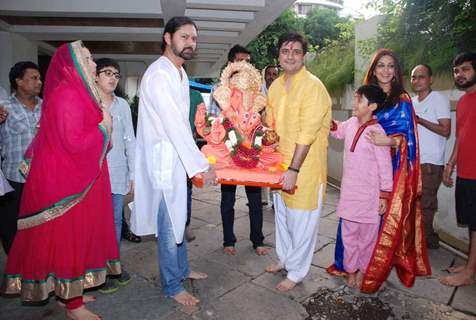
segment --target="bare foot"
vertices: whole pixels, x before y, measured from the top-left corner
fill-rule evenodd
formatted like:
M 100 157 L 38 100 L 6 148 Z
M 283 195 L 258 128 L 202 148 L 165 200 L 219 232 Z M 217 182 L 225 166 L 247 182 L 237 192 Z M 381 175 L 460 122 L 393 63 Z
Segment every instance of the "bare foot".
M 73 310 L 67 310 L 67 318 L 71 320 L 100 320 L 101 318 L 99 315 L 95 314 L 88 309 L 83 305 L 83 306 Z
M 226 255 L 235 256 L 236 254 L 236 250 L 234 246 L 225 246 L 223 250 L 223 251 Z
M 257 255 L 262 256 L 264 256 L 268 254 L 269 252 L 269 248 L 264 246 L 257 246 L 255 250 Z
M 194 271 L 191 271 L 189 275 L 188 276 L 189 279 L 196 280 L 200 280 L 207 279 L 208 277 L 208 275 L 206 273 Z
M 356 275 L 355 283 L 355 287 L 353 288 L 356 288 L 361 289 L 363 281 L 363 273 L 359 271 L 358 271 Z
M 279 291 L 284 292 L 286 292 L 292 290 L 296 285 L 296 283 L 292 281 L 287 278 L 285 279 L 279 283 L 278 284 L 276 287 Z
M 462 271 L 465 267 L 465 265 L 461 265 L 459 266 L 454 266 L 447 268 L 447 271 L 450 273 L 458 273 Z
M 347 286 L 351 288 L 356 288 L 356 273 L 349 273 L 346 283 Z
M 440 277 L 439 281 L 443 284 L 449 286 L 456 287 L 476 284 L 475 273 L 468 269 L 469 268 L 464 268 L 461 272 L 453 274 L 448 276 Z
M 269 273 L 275 273 L 280 271 L 284 268 L 283 267 L 282 265 L 278 263 L 274 263 L 274 264 L 270 265 L 264 269 L 266 270 L 265 271 Z
M 334 276 L 343 277 L 347 276 L 348 275 L 347 272 L 338 270 L 335 264 L 333 264 L 326 268 L 326 272 Z
M 193 232 L 190 226 L 187 226 L 185 230 L 185 237 L 187 241 L 187 242 L 191 242 L 196 239 L 196 237 Z
M 91 295 L 83 295 L 83 303 L 86 304 L 90 302 L 92 302 L 96 301 L 96 297 Z M 66 307 L 65 303 L 60 300 L 58 300 L 57 303 L 60 307 Z
M 196 305 L 201 301 L 186 291 L 184 290 L 173 297 L 173 299 L 178 303 L 187 306 L 194 306 Z

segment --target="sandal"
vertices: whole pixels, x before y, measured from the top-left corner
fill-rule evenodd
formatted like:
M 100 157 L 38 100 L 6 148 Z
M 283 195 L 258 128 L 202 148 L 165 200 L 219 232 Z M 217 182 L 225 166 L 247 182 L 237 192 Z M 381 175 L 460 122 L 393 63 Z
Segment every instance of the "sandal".
M 121 235 L 121 238 L 130 241 L 130 242 L 139 243 L 141 242 L 141 237 L 136 235 L 130 231 L 131 230 L 127 227 L 128 228 L 123 228 Z

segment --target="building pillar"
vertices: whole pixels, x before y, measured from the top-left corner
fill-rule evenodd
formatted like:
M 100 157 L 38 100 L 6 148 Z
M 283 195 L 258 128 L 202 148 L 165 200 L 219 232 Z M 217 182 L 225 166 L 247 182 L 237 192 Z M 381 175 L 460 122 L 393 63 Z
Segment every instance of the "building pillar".
M 31 61 L 38 64 L 38 46 L 36 42 L 29 40 L 22 36 L 8 31 L 0 31 L 0 85 L 9 93 L 10 87 L 8 76 L 10 69 L 16 62 L 23 61 Z

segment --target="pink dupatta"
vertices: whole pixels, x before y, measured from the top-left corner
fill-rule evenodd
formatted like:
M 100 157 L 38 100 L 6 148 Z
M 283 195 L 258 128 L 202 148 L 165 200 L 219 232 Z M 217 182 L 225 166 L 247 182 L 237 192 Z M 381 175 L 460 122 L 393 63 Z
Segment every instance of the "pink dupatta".
M 88 64 L 80 48 L 84 46 L 80 40 L 72 43 L 62 45 L 56 52 L 52 59 L 46 75 L 40 130 L 25 154 L 25 171 L 27 178 L 22 198 L 18 225 L 18 229 L 26 229 L 46 222 L 61 216 L 78 203 L 82 201 L 100 173 L 109 142 L 109 137 L 105 129 L 101 124 L 102 118 L 99 95 L 95 86 L 93 75 L 88 71 Z

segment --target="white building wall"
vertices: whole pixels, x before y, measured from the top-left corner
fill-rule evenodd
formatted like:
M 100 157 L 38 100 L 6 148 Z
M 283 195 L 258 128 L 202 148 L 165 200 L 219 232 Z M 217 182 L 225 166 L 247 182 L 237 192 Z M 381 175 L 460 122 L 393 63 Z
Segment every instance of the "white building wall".
M 343 156 L 344 145 L 343 140 L 338 140 L 330 136 L 329 136 L 328 159 L 328 175 L 331 179 L 330 180 L 331 184 L 342 180 Z M 351 113 L 349 111 L 341 110 L 332 110 L 332 119 L 339 121 L 343 121 L 349 118 Z
M 467 228 L 458 227 L 456 222 L 455 201 L 454 193 L 455 187 L 449 188 L 441 184 L 438 194 L 438 211 L 435 217 L 434 224 L 435 230 L 440 233 L 444 233 L 448 237 L 462 241 L 465 245 L 469 244 L 469 237 Z M 451 114 L 451 123 L 452 125 L 450 138 L 447 141 L 445 152 L 445 164 L 452 153 L 455 139 L 456 117 L 456 113 L 454 110 Z M 456 180 L 456 173 L 453 174 L 453 179 Z
M 5 31 L 0 31 L 0 85 L 8 91 L 10 88 L 8 77 L 10 69 L 16 62 L 23 61 L 31 61 L 37 64 L 38 60 L 38 47 L 36 43 L 16 34 Z

